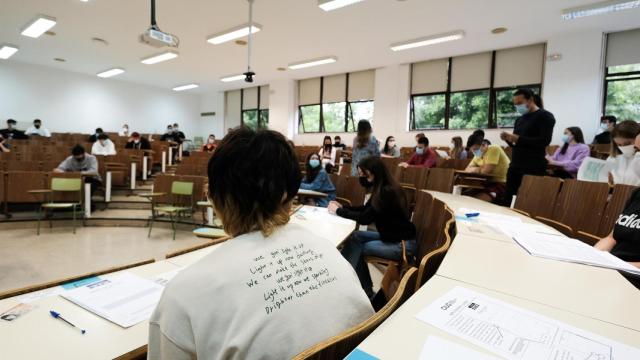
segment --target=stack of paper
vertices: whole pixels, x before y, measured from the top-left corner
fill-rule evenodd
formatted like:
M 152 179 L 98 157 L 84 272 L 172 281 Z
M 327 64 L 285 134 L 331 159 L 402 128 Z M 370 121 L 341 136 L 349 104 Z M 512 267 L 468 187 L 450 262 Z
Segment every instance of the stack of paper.
M 513 237 L 516 242 L 532 255 L 540 257 L 562 261 L 572 262 L 624 271 L 633 274 L 640 275 L 640 269 L 635 267 L 607 252 L 599 250 L 578 240 L 560 236 L 548 235 L 537 233 L 520 233 Z

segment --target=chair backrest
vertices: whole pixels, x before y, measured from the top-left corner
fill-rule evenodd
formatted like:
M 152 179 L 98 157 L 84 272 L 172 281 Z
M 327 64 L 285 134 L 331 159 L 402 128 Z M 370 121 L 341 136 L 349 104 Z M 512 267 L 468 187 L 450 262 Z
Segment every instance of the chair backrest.
M 343 196 L 351 202 L 352 206 L 360 206 L 364 205 L 365 196 L 367 191 L 360 185 L 358 177 L 349 176 L 345 176 L 344 180 L 346 184 L 345 187 L 346 192 Z
M 455 220 L 452 216 L 446 223 L 443 233 L 445 240 L 443 244 L 439 247 L 425 255 L 419 262 L 418 276 L 416 283 L 416 291 L 430 279 L 435 275 L 440 265 L 444 259 L 452 243 L 455 233 Z
M 593 234 L 597 232 L 601 221 L 607 201 L 609 193 L 609 185 L 606 183 L 589 182 L 571 179 L 565 180 L 558 196 L 558 200 L 553 215 L 552 219 L 570 227 L 575 231 L 582 231 Z
M 617 184 L 614 187 L 612 194 L 607 204 L 597 233 L 593 234 L 601 237 L 605 237 L 611 232 L 618 217 L 623 210 L 625 205 L 631 194 L 637 187 L 629 185 Z
M 552 217 L 559 192 L 562 185 L 562 180 L 555 177 L 548 177 L 525 175 L 523 179 L 516 198 L 514 208 L 528 213 L 531 217 L 535 217 L 539 216 L 547 218 Z
M 416 268 L 411 267 L 404 275 L 395 294 L 382 309 L 360 324 L 346 331 L 323 342 L 313 346 L 292 358 L 295 360 L 325 360 L 343 359 L 352 351 L 413 294 L 415 286 L 417 274 Z
M 189 196 L 193 194 L 193 185 L 195 185 L 191 182 L 175 181 L 172 184 L 171 190 L 172 194 L 179 195 L 189 195 Z
M 46 173 L 38 171 L 29 172 L 25 171 L 7 171 L 5 177 L 5 193 L 4 200 L 9 203 L 40 203 L 45 198 L 42 196 L 33 196 L 27 192 L 31 190 L 46 189 Z
M 397 167 L 398 169 L 398 164 L 400 163 L 400 159 L 398 158 L 390 158 L 382 157 L 381 160 L 392 176 L 395 174 Z
M 67 192 L 82 191 L 82 180 L 79 178 L 66 178 L 56 177 L 51 179 L 51 191 Z
M 451 193 L 453 189 L 455 173 L 455 169 L 451 168 L 433 168 L 429 170 L 429 173 L 425 188 L 428 190 L 437 191 L 447 193 Z
M 438 199 L 433 198 L 430 194 L 424 191 L 418 191 L 416 198 L 416 205 L 412 221 L 416 228 L 416 237 L 417 247 L 416 258 L 418 262 L 429 253 L 443 245 L 446 239 L 445 232 L 446 222 L 455 218 L 453 214 L 443 202 Z

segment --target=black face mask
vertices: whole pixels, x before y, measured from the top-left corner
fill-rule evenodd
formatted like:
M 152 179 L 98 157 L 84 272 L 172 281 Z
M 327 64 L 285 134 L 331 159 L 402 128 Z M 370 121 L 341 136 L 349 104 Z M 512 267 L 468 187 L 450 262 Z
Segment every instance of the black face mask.
M 40 124 L 36 124 L 34 125 L 36 129 L 39 129 L 41 125 Z
M 374 184 L 368 180 L 366 176 L 361 176 L 360 175 L 359 180 L 360 185 L 364 187 L 365 188 L 371 188 Z
M 78 162 L 83 162 L 85 158 L 86 157 L 83 157 L 79 158 L 73 158 Z

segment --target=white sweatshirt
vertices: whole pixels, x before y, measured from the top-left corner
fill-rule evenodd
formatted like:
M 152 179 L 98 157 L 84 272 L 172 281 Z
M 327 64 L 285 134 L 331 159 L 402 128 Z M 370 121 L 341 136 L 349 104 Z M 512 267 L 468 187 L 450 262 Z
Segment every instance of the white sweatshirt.
M 373 315 L 373 310 L 353 269 L 332 244 L 296 224 L 287 224 L 266 238 L 259 232 L 245 234 L 221 244 L 220 248 L 179 273 L 166 287 L 161 299 L 150 321 L 148 359 L 261 359 L 288 359 L 309 347 L 360 323 Z
M 99 141 L 96 141 L 92 146 L 92 152 L 91 150 L 92 155 L 99 155 L 103 156 L 112 155 L 116 155 L 116 152 L 114 143 L 108 139 L 104 141 L 104 146 L 101 145 Z
M 626 157 L 623 155 L 619 155 L 615 157 L 610 157 L 606 160 L 609 170 L 613 177 L 614 184 L 623 184 L 636 186 L 640 186 L 640 153 L 636 153 L 633 157 Z

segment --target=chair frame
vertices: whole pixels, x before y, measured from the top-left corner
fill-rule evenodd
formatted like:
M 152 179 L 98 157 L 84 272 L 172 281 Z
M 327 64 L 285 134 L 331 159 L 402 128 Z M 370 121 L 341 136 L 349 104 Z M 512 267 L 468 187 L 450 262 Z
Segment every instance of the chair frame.
M 163 212 L 169 214 L 171 224 L 173 233 L 173 240 L 175 240 L 177 219 L 184 216 L 187 212 L 191 217 L 195 211 L 194 208 L 194 196 L 193 192 L 195 185 L 193 182 L 176 180 L 172 182 L 169 207 L 176 208 L 171 210 L 163 209 L 157 209 L 157 205 L 155 199 L 156 197 L 168 195 L 164 193 L 157 193 L 149 196 L 151 199 L 151 216 L 149 222 L 149 228 L 148 237 L 150 238 L 154 222 L 157 217 L 161 217 L 160 213 Z M 178 206 L 178 198 L 189 196 L 189 206 Z M 177 188 L 179 186 L 188 186 L 185 184 L 189 184 L 190 190 L 188 194 L 184 191 Z
M 81 210 L 82 206 L 82 193 L 83 183 L 82 178 L 69 178 L 53 177 L 51 180 L 51 185 L 50 189 L 44 190 L 33 190 L 29 192 L 34 195 L 41 194 L 45 194 L 45 202 L 40 204 L 38 212 L 37 231 L 37 235 L 40 235 L 41 222 L 43 213 L 46 215 L 48 209 L 52 209 L 49 205 L 59 204 L 52 199 L 56 193 L 78 193 L 78 201 L 70 203 L 68 202 L 60 203 L 67 205 L 59 208 L 71 208 L 73 215 L 73 234 L 76 234 L 76 211 L 79 206 L 80 210 L 80 214 L 82 215 L 83 225 L 85 219 L 84 214 Z M 68 190 L 57 188 L 56 183 L 67 184 L 72 184 L 76 182 L 79 183 L 78 189 Z M 52 218 L 49 216 L 49 223 L 51 229 L 52 227 Z

